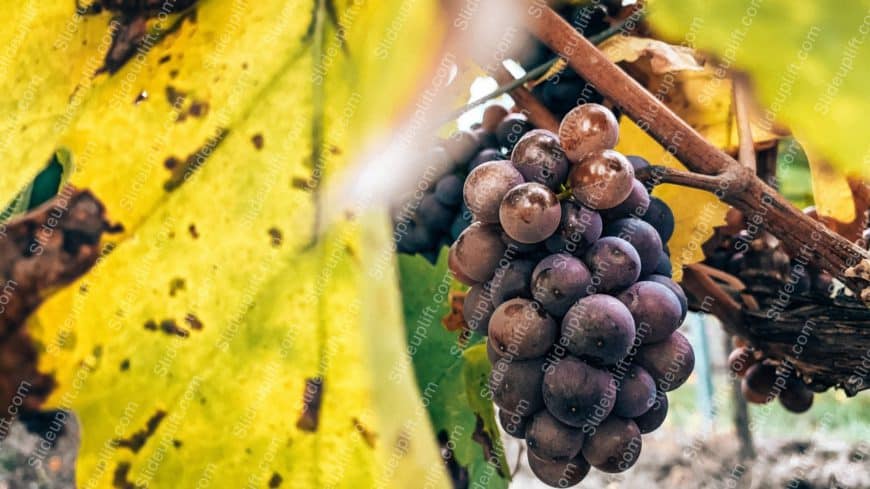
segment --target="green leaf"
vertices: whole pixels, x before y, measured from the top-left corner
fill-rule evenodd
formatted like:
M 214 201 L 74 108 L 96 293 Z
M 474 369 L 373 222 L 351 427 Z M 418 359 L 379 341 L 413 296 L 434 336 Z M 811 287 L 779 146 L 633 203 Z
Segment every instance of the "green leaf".
M 768 109 L 765 116 L 782 122 L 792 129 L 801 143 L 827 159 L 836 169 L 870 179 L 870 142 L 855 132 L 865 127 L 869 107 L 865 89 L 870 83 L 870 57 L 866 53 L 869 1 L 844 2 L 772 0 L 735 3 L 727 0 L 654 0 L 648 21 L 671 40 L 681 40 L 717 54 L 724 66 L 749 71 L 762 102 Z
M 448 469 L 454 478 L 465 477 L 478 487 L 506 488 L 509 480 L 508 467 L 499 437 L 492 403 L 486 396 L 486 382 L 490 366 L 480 337 L 462 338 L 460 331 L 450 332 L 441 323 L 441 318 L 449 312 L 448 295 L 454 283 L 446 265 L 447 254 L 445 248 L 434 267 L 420 256 L 400 255 L 399 266 L 409 353 L 412 357 L 419 387 L 427 403 L 433 426 L 443 445 L 449 447 L 456 464 L 448 460 Z

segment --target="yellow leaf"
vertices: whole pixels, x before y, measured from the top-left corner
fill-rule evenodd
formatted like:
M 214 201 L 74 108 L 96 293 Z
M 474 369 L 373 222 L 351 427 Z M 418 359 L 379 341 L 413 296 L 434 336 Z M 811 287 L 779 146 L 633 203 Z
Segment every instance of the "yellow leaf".
M 702 246 L 713 234 L 715 227 L 723 224 L 728 207 L 709 192 L 675 185 L 664 184 L 656 187 L 652 194 L 667 202 L 675 215 L 675 231 L 668 244 L 670 250 L 674 279 L 680 281 L 682 277 L 682 267 L 702 261 L 704 257 Z M 631 155 L 639 155 L 647 159 L 651 164 L 671 167 L 685 170 L 685 167 L 666 150 L 630 120 L 624 117 L 620 120 L 620 137 L 616 149 L 624 154 Z
M 833 218 L 844 223 L 852 223 L 856 217 L 855 203 L 852 191 L 846 176 L 838 172 L 825 161 L 809 149 L 807 155 L 809 163 L 812 181 L 813 197 L 816 209 L 819 215 Z
M 315 242 L 316 192 L 319 182 L 337 177 L 367 137 L 383 129 L 403 106 L 425 68 L 427 50 L 439 44 L 439 12 L 435 2 L 395 3 L 347 2 L 335 6 L 335 17 L 326 2 L 254 2 L 238 13 L 217 1 L 199 1 L 195 21 L 188 18 L 143 57 L 97 85 L 69 131 L 57 139 L 70 153 L 76 171 L 70 182 L 89 189 L 106 204 L 109 217 L 126 227 L 117 244 L 85 277 L 47 300 L 26 326 L 41 346 L 40 368 L 55 375 L 58 385 L 48 404 L 75 412 L 83 432 L 76 473 L 78 487 L 111 487 L 126 483 L 156 487 L 264 487 L 280 479 L 282 487 L 375 487 L 447 486 L 446 475 L 406 357 L 390 238 L 385 219 L 363 214 L 334 228 Z M 112 106 L 112 97 L 123 91 L 127 79 L 134 97 Z M 41 19 L 59 29 L 58 16 Z M 134 104 L 144 89 L 149 96 Z

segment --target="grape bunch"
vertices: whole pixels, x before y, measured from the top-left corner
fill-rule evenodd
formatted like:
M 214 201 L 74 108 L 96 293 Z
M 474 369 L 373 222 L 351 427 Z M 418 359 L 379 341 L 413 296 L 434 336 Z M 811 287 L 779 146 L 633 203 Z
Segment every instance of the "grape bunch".
M 634 177 L 635 169 L 649 164 L 640 157 L 626 157 L 612 149 L 618 140 L 618 124 L 612 112 L 598 104 L 583 104 L 565 114 L 557 134 L 541 129 L 530 130 L 515 145 L 508 160 L 489 161 L 476 167 L 468 175 L 463 188 L 463 201 L 474 219 L 449 248 L 448 266 L 458 280 L 470 286 L 462 312 L 469 328 L 488 336 L 487 347 L 492 367 L 489 385 L 504 431 L 527 442 L 529 465 L 540 480 L 557 488 L 578 484 L 593 466 L 609 473 L 627 471 L 636 461 L 642 446 L 641 435 L 657 429 L 664 421 L 668 408 L 666 393 L 685 383 L 694 365 L 694 355 L 687 339 L 676 331 L 687 313 L 687 300 L 681 288 L 669 278 L 671 265 L 664 245 L 674 231 L 673 215 L 665 203 L 649 195 L 649 190 Z
M 739 337 L 734 337 L 734 343 L 735 349 L 730 353 L 728 360 L 730 371 L 735 375 L 741 378 L 741 393 L 748 402 L 759 404 L 766 404 L 777 398 L 785 409 L 795 413 L 804 413 L 812 406 L 814 394 L 800 378 L 792 365 L 788 363 L 777 364 L 766 358 L 762 352 L 754 348 L 745 340 Z
M 532 126 L 524 115 L 517 113 L 510 113 L 500 105 L 491 105 L 485 110 L 482 122 L 473 126 L 470 131 L 458 131 L 429 151 L 427 158 L 430 163 L 424 176 L 417 185 L 417 192 L 405 198 L 399 206 L 393 209 L 394 238 L 399 252 L 410 254 L 419 253 L 432 263 L 436 261 L 442 245 L 449 246 L 472 222 L 471 213 L 463 202 L 463 187 L 467 174 L 485 162 L 503 160 L 516 143 Z

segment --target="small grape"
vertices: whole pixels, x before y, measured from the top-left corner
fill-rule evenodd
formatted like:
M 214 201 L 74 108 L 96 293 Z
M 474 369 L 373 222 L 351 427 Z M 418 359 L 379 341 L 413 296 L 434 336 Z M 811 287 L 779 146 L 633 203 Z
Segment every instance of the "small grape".
M 562 322 L 562 336 L 559 343 L 573 354 L 601 365 L 614 365 L 625 357 L 635 338 L 635 323 L 629 310 L 622 302 L 610 296 L 602 294 L 595 294 L 578 300 L 565 315 Z
M 662 243 L 667 243 L 673 234 L 675 227 L 674 215 L 669 206 L 663 201 L 657 197 L 650 197 L 650 203 L 648 208 L 642 219 L 652 225 L 658 232 L 661 238 Z
M 498 141 L 501 146 L 511 150 L 515 144 L 519 141 L 522 136 L 533 128 L 531 124 L 523 114 L 513 113 L 505 117 L 498 125 L 495 132 Z
M 626 200 L 631 194 L 634 180 L 634 171 L 627 159 L 618 152 L 609 149 L 590 152 L 574 166 L 569 175 L 568 180 L 573 196 L 582 204 L 593 209 L 609 209 L 617 206 Z
M 451 208 L 455 208 L 461 204 L 463 200 L 463 182 L 461 178 L 454 174 L 448 174 L 440 179 L 436 185 L 434 193 L 436 199 L 442 204 Z
M 557 196 L 544 185 L 533 182 L 518 185 L 506 193 L 499 208 L 499 220 L 506 233 L 513 239 L 522 243 L 535 243 L 543 241 L 553 234 L 558 227 L 561 219 L 561 208 Z
M 489 283 L 492 291 L 492 297 L 493 303 L 497 305 L 515 297 L 531 298 L 530 282 L 535 263 L 529 260 L 519 259 L 515 259 L 506 263 L 502 260 Z
M 680 324 L 686 318 L 688 310 L 688 299 L 682 288 L 668 276 L 662 275 L 654 274 L 645 278 L 645 280 L 659 283 L 667 287 L 677 298 L 681 306 L 681 313 Z
M 679 332 L 675 331 L 669 338 L 662 342 L 641 346 L 635 361 L 640 365 L 653 377 L 656 382 L 658 390 L 665 392 L 669 392 L 679 387 L 689 378 L 694 367 L 694 352 L 688 340 Z
M 560 225 L 555 234 L 549 238 L 546 243 L 547 248 L 552 254 L 564 251 L 578 256 L 600 237 L 603 229 L 603 222 L 601 217 L 598 213 L 570 200 L 566 200 L 561 202 L 562 214 Z
M 589 248 L 585 255 L 584 260 L 592 273 L 594 285 L 598 291 L 605 292 L 617 291 L 625 288 L 637 281 L 640 276 L 641 267 L 640 258 L 634 247 L 625 240 L 615 237 L 606 237 L 600 239 Z
M 626 155 L 626 157 L 629 161 L 636 172 L 641 169 L 649 167 L 650 163 L 644 158 L 640 156 L 636 155 Z
M 481 141 L 476 133 L 469 131 L 456 131 L 444 142 L 444 148 L 454 164 L 459 164 L 468 160 L 480 147 Z
M 495 104 L 487 106 L 483 114 L 481 126 L 483 130 L 493 133 L 496 131 L 498 125 L 508 114 L 507 109 L 500 105 Z
M 680 326 L 682 310 L 679 301 L 672 291 L 664 285 L 650 281 L 641 281 L 634 284 L 619 295 L 618 299 L 626 305 L 634 320 L 638 336 L 643 344 L 656 343 L 666 339 Z
M 455 241 L 464 230 L 470 226 L 473 221 L 473 218 L 471 213 L 463 203 L 454 219 L 450 229 L 450 237 Z
M 758 404 L 765 404 L 774 399 L 777 395 L 776 389 L 777 377 L 777 370 L 775 366 L 764 364 L 755 364 L 748 368 L 741 383 L 741 390 L 747 401 Z
M 743 377 L 748 369 L 752 366 L 757 363 L 757 361 L 751 349 L 746 347 L 735 348 L 729 355 L 728 360 L 728 365 L 731 372 L 740 377 Z
M 499 207 L 506 194 L 515 187 L 523 183 L 523 177 L 509 161 L 487 162 L 474 169 L 467 177 L 463 191 L 464 201 L 476 220 L 486 223 L 499 223 Z
M 652 274 L 657 275 L 664 276 L 669 278 L 672 277 L 673 269 L 673 265 L 668 254 L 662 249 L 659 259 L 658 263 L 655 268 L 652 272 Z
M 543 380 L 543 400 L 549 412 L 561 422 L 576 427 L 593 426 L 605 418 L 611 412 L 616 396 L 616 385 L 610 373 L 591 366 L 573 356 L 566 356 L 548 367 Z
M 601 211 L 602 215 L 609 220 L 614 220 L 627 217 L 642 217 L 646 212 L 650 204 L 650 197 L 649 193 L 642 183 L 635 179 L 632 183 L 631 191 L 628 197 L 621 203 L 615 207 Z
M 498 416 L 499 422 L 503 430 L 508 434 L 513 437 L 521 439 L 525 438 L 525 434 L 527 427 L 531 420 L 532 413 L 530 413 L 523 415 L 512 413 L 503 409 L 499 409 Z
M 613 409 L 613 413 L 618 416 L 625 418 L 635 418 L 647 412 L 655 403 L 656 391 L 655 383 L 651 375 L 638 365 L 631 365 L 620 383 L 615 404 Z
M 505 251 L 505 247 L 500 238 L 499 230 L 496 226 L 475 222 L 466 229 L 451 246 L 448 258 L 448 266 L 458 280 L 468 285 L 485 282 L 491 277 Z
M 512 357 L 521 360 L 531 359 L 545 355 L 558 337 L 558 327 L 556 322 L 535 302 L 516 297 L 498 306 L 492 315 L 489 326 L 489 338 L 500 355 L 507 358 Z
M 527 450 L 527 457 L 530 469 L 540 481 L 552 487 L 561 488 L 568 488 L 580 483 L 586 477 L 591 467 L 581 454 L 571 459 L 550 460 L 538 456 L 530 450 Z
M 653 432 L 661 426 L 666 418 L 668 410 L 668 399 L 666 394 L 657 392 L 654 403 L 650 409 L 638 417 L 633 418 L 638 427 L 641 434 L 645 434 Z
M 495 309 L 490 289 L 488 284 L 476 284 L 470 288 L 463 302 L 463 317 L 470 330 L 486 335 L 488 331 L 488 326 L 492 315 Z
M 802 413 L 808 411 L 811 407 L 813 403 L 813 399 L 814 395 L 812 391 L 808 389 L 804 383 L 798 379 L 791 378 L 787 381 L 785 389 L 780 392 L 779 397 L 780 404 L 789 411 L 796 413 Z
M 604 236 L 615 236 L 630 242 L 637 252 L 641 262 L 641 275 L 649 275 L 655 270 L 661 257 L 663 250 L 661 238 L 653 226 L 640 219 L 631 217 L 617 220 L 610 223 L 604 229 Z
M 470 173 L 472 171 L 484 163 L 492 161 L 504 161 L 505 159 L 504 155 L 499 150 L 491 148 L 486 148 L 479 152 L 469 163 L 467 168 Z
M 535 129 L 525 134 L 514 147 L 511 156 L 512 162 L 527 182 L 536 182 L 544 185 L 552 190 L 557 191 L 566 178 L 569 170 L 569 164 L 561 147 L 557 136 L 550 131 L 542 129 Z
M 577 456 L 583 446 L 584 434 L 582 430 L 562 423 L 547 411 L 544 410 L 535 414 L 526 430 L 526 438 L 529 450 L 539 457 L 546 459 L 569 459 Z
M 594 467 L 602 471 L 610 473 L 624 472 L 633 466 L 637 461 L 641 451 L 642 443 L 640 431 L 633 420 L 625 419 L 615 416 L 610 416 L 598 427 L 594 434 L 587 439 L 582 449 L 583 456 Z
M 571 255 L 560 253 L 545 257 L 534 269 L 531 279 L 531 291 L 534 298 L 541 303 L 544 309 L 551 314 L 558 317 L 562 317 L 577 300 L 588 294 L 587 289 L 591 284 L 591 274 L 583 262 Z
M 590 152 L 611 149 L 616 145 L 618 138 L 618 123 L 612 112 L 604 106 L 593 103 L 587 103 L 574 108 L 565 115 L 559 127 L 559 137 L 563 147 L 569 159 L 574 162 L 578 162 Z
M 407 229 L 405 233 L 398 233 L 398 237 L 396 240 L 397 249 L 401 252 L 411 254 L 428 249 L 432 247 L 432 236 L 427 227 L 412 220 L 405 221 Z
M 436 199 L 435 194 L 427 194 L 421 201 L 417 211 L 417 216 L 420 222 L 435 234 L 448 230 L 452 224 L 454 217 L 454 212 Z
M 543 408 L 542 389 L 541 387 L 544 373 L 544 363 L 542 359 L 522 361 L 505 357 L 497 360 L 492 366 L 490 374 L 489 385 L 493 400 L 496 405 L 511 412 L 536 412 Z

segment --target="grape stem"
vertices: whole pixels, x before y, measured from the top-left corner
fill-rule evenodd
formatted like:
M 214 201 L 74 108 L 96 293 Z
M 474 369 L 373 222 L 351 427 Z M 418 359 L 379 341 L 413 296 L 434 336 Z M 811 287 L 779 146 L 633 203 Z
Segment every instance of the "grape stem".
M 744 74 L 736 74 L 733 81 L 732 88 L 732 96 L 734 107 L 734 111 L 738 129 L 739 146 L 738 161 L 751 169 L 753 173 L 757 173 L 757 166 L 755 150 L 752 136 L 750 120 L 748 109 L 748 100 L 749 94 L 748 81 Z
M 748 220 L 763 222 L 767 230 L 783 241 L 787 251 L 797 254 L 804 247 L 813 251 L 817 259 L 815 265 L 837 276 L 861 297 L 866 297 L 870 305 L 870 278 L 854 271 L 856 266 L 865 263 L 870 267 L 870 253 L 829 229 L 823 224 L 805 215 L 775 190 L 755 175 L 753 171 L 714 146 L 635 80 L 612 62 L 552 9 L 543 7 L 535 0 L 523 0 L 521 11 L 526 13 L 527 25 L 532 34 L 558 54 L 565 58 L 572 69 L 595 86 L 600 93 L 620 107 L 622 111 L 674 155 L 692 172 L 720 179 L 712 181 L 677 175 L 673 176 L 713 192 L 723 201 L 743 211 Z M 724 188 L 710 186 L 714 183 L 728 185 Z

